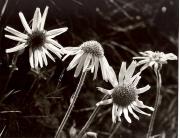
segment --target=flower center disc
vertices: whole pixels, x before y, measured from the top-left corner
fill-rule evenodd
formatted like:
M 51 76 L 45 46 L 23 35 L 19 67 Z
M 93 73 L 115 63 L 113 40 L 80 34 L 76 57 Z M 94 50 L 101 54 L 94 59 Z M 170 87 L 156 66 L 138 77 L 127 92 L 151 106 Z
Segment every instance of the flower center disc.
M 94 56 L 100 57 L 104 55 L 104 51 L 100 43 L 96 41 L 89 41 L 85 42 L 81 45 L 81 49 L 86 53 L 92 54 Z
M 30 47 L 37 48 L 43 45 L 44 45 L 45 41 L 45 34 L 44 33 L 39 31 L 34 31 L 36 32 L 32 32 L 31 36 L 30 34 L 28 39 L 27 42 Z
M 114 90 L 112 94 L 113 102 L 118 105 L 123 107 L 127 107 L 129 105 L 134 101 L 136 100 L 136 96 L 135 89 L 133 87 L 129 86 L 119 86 L 115 88 L 114 89 Z

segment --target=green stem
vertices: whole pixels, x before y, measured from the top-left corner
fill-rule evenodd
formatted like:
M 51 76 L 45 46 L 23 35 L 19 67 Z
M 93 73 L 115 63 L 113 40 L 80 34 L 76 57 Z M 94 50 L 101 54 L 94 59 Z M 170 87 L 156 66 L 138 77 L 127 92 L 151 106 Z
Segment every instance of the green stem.
M 96 115 L 99 111 L 100 110 L 100 106 L 96 106 L 96 107 L 91 115 L 88 120 L 79 133 L 77 137 L 78 138 L 82 138 L 82 137 L 85 133 L 86 131 L 89 127 L 94 119 Z M 107 98 L 108 96 L 109 95 L 105 95 L 102 99 L 101 101 Z
M 160 69 L 156 70 L 158 71 L 155 71 L 157 79 L 156 84 L 157 82 L 156 86 L 157 84 L 157 92 L 155 102 L 155 106 L 154 107 L 155 109 L 152 115 L 148 131 L 146 138 L 150 138 L 152 134 L 154 124 L 158 108 L 160 104 L 161 97 L 161 93 L 160 93 L 162 81 L 161 78 Z
M 69 117 L 71 113 L 75 103 L 77 99 L 81 89 L 84 83 L 87 72 L 88 71 L 86 71 L 82 73 L 81 76 L 81 77 L 75 92 L 73 96 L 72 102 L 71 102 L 69 107 L 60 125 L 61 126 L 59 126 L 54 138 L 60 138 L 60 135 Z

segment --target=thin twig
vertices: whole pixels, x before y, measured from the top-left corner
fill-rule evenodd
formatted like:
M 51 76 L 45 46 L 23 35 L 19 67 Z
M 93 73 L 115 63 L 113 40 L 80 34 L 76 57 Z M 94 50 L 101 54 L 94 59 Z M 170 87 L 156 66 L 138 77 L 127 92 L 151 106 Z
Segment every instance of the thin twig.
M 81 89 L 84 83 L 87 72 L 88 71 L 86 71 L 82 73 L 81 76 L 81 77 L 75 92 L 73 96 L 73 98 L 67 111 L 58 129 L 56 133 L 54 138 L 60 138 L 60 135 L 69 117 L 71 113 L 75 103 L 77 99 Z
M 157 93 L 155 101 L 155 106 L 154 107 L 155 109 L 152 115 L 148 131 L 146 138 L 150 138 L 152 134 L 154 123 L 156 116 L 159 105 L 160 105 L 161 93 L 160 93 L 162 81 L 161 78 L 160 69 L 156 70 L 158 71 L 155 71 L 157 79 L 156 84 L 157 82 L 156 86 L 157 84 Z

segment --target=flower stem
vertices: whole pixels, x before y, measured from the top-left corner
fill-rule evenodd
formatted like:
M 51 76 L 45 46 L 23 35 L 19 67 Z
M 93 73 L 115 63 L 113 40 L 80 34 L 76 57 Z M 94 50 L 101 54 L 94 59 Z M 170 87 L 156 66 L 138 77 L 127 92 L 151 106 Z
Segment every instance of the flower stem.
M 81 77 L 75 92 L 73 96 L 73 99 L 72 99 L 69 107 L 60 125 L 61 126 L 59 126 L 54 138 L 60 138 L 60 135 L 69 117 L 71 113 L 75 103 L 78 97 L 80 91 L 84 83 L 87 72 L 88 71 L 86 71 L 82 73 L 81 76 Z
M 152 134 L 154 123 L 156 116 L 158 108 L 160 104 L 161 97 L 161 93 L 160 93 L 162 82 L 161 78 L 160 69 L 156 70 L 158 71 L 155 71 L 157 79 L 156 81 L 157 85 L 156 83 L 157 87 L 157 92 L 155 102 L 155 106 L 154 107 L 155 109 L 152 115 L 148 131 L 146 138 L 150 138 Z
M 85 133 L 86 131 L 89 127 L 94 119 L 96 115 L 99 111 L 100 110 L 100 106 L 96 106 L 96 107 L 91 115 L 88 120 L 79 133 L 77 137 L 78 138 L 82 138 L 82 137 Z M 102 99 L 101 101 L 107 98 L 108 96 L 109 95 L 105 95 Z
M 121 125 L 121 122 L 118 122 L 118 123 L 115 127 L 112 133 L 111 134 L 108 138 L 113 138 L 114 135 L 118 130 Z

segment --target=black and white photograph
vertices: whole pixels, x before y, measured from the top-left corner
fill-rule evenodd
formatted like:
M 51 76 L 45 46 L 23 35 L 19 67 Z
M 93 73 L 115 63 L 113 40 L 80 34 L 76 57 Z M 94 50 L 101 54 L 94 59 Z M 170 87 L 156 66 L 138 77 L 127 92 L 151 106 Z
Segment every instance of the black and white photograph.
M 178 87 L 179 21 L 179 0 L 0 0 L 0 138 L 178 138 L 178 102 L 180 106 L 178 95 Z

